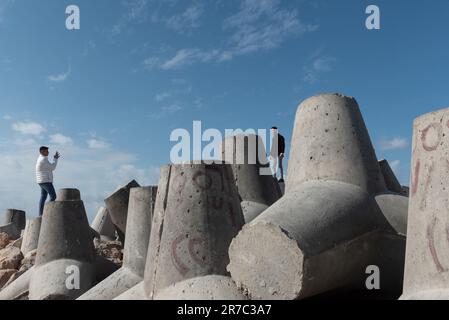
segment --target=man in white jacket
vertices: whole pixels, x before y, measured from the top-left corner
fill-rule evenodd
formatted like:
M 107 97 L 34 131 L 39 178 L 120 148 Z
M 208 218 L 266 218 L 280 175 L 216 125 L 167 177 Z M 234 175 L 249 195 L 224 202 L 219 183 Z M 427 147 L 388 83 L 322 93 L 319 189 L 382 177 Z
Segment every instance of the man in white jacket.
M 60 155 L 57 151 L 54 157 L 54 161 L 52 164 L 48 159 L 49 151 L 49 147 L 42 146 L 40 149 L 40 154 L 37 160 L 36 167 L 36 179 L 41 189 L 41 196 L 39 206 L 39 215 L 42 216 L 43 214 L 45 203 L 47 199 L 48 195 L 50 195 L 50 201 L 56 201 L 56 193 L 53 184 L 53 172 L 56 168 L 59 157 L 60 159 Z

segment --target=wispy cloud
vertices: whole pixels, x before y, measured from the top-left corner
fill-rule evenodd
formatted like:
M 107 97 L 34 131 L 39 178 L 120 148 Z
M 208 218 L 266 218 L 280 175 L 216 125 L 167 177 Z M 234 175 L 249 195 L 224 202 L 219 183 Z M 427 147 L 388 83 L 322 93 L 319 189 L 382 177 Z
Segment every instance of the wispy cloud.
M 59 133 L 48 136 L 50 137 L 50 142 L 57 145 L 64 146 L 73 145 L 73 139 L 69 137 Z
M 192 30 L 193 30 L 201 26 L 200 20 L 204 12 L 204 5 L 198 2 L 195 2 L 189 6 L 185 11 L 179 14 L 174 15 L 169 18 L 166 23 L 167 27 L 179 33 L 184 34 L 190 34 Z
M 69 65 L 68 69 L 66 72 L 59 74 L 55 75 L 51 75 L 47 76 L 47 80 L 54 83 L 60 83 L 66 81 L 71 74 L 71 65 Z
M 408 143 L 407 139 L 398 137 L 397 137 L 390 140 L 384 140 L 380 142 L 380 146 L 382 150 L 392 150 L 403 149 L 408 147 Z
M 106 149 L 110 148 L 110 144 L 109 144 L 103 140 L 102 140 L 94 138 L 87 140 L 88 147 L 91 149 L 103 150 Z
M 122 0 L 122 4 L 125 8 L 125 12 L 112 27 L 111 33 L 114 37 L 121 34 L 128 29 L 131 24 L 137 24 L 142 23 L 146 21 L 148 17 L 148 0 Z
M 183 107 L 176 103 L 173 103 L 173 104 L 162 106 L 158 111 L 158 112 L 152 114 L 151 116 L 152 118 L 159 119 L 168 116 L 173 115 L 183 110 Z
M 303 75 L 302 81 L 309 84 L 314 84 L 320 80 L 323 74 L 332 71 L 337 60 L 333 57 L 327 56 L 320 56 L 322 57 L 317 57 L 313 59 L 309 65 L 303 67 L 303 71 L 304 77 Z
M 13 130 L 20 133 L 24 135 L 31 135 L 38 136 L 45 132 L 46 132 L 46 130 L 41 124 L 34 122 L 17 122 L 12 124 L 12 126 Z
M 197 47 L 183 48 L 176 51 L 172 57 L 167 59 L 160 56 L 151 56 L 144 60 L 144 67 L 148 70 L 158 69 L 167 70 L 172 70 L 198 63 L 207 63 L 212 62 L 219 63 L 234 59 L 235 57 L 263 51 L 276 49 L 289 39 L 317 30 L 318 26 L 304 23 L 300 20 L 297 10 L 289 10 L 282 7 L 279 0 L 245 0 L 242 1 L 238 12 L 230 16 L 224 20 L 222 27 L 226 41 L 224 46 L 220 45 L 207 49 Z M 198 18 L 201 11 L 191 9 L 186 16 Z M 180 18 L 173 21 L 181 21 Z M 181 22 L 175 24 L 181 26 Z M 188 24 L 184 20 L 184 24 Z

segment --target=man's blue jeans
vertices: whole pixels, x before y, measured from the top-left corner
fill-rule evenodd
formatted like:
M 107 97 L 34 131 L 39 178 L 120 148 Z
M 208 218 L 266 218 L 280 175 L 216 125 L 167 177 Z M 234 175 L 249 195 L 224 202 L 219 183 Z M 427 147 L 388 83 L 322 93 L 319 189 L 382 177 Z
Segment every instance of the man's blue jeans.
M 43 214 L 45 203 L 47 199 L 47 196 L 50 195 L 50 201 L 52 202 L 56 200 L 56 193 L 54 187 L 52 183 L 42 183 L 38 185 L 41 187 L 41 196 L 39 206 L 39 215 L 42 216 Z

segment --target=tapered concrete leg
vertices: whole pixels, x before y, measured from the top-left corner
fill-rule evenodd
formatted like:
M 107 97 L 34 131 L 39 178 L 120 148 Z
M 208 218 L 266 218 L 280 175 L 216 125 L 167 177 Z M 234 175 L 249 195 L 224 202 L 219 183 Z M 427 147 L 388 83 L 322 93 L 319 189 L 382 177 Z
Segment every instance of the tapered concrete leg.
M 134 286 L 143 280 L 144 273 L 150 235 L 152 218 L 157 191 L 157 187 L 137 187 L 130 190 L 130 194 L 127 223 L 127 240 L 125 244 L 123 267 L 87 292 L 78 298 L 80 300 L 111 300 Z
M 235 182 L 242 201 L 242 208 L 246 223 L 251 221 L 281 197 L 282 193 L 278 181 L 272 177 L 268 161 L 266 157 L 266 150 L 262 139 L 256 135 L 242 135 L 227 137 L 221 144 L 222 160 L 232 165 Z
M 117 297 L 112 300 L 147 300 L 144 289 L 144 282 L 142 281 L 130 289 L 126 291 Z
M 36 218 L 31 220 L 27 220 L 23 237 L 21 248 L 21 250 L 24 256 L 29 252 L 34 250 L 37 249 L 39 236 L 41 225 L 42 217 Z
M 139 185 L 134 179 L 124 187 L 120 188 L 109 197 L 105 200 L 105 204 L 110 216 L 113 223 L 116 227 L 121 241 L 124 242 L 124 239 L 126 231 L 126 225 L 129 201 L 130 189 L 135 187 L 139 187 Z
M 158 294 L 156 296 L 154 300 L 222 300 L 226 301 L 231 300 L 248 300 L 237 287 L 230 277 L 211 275 L 186 280 L 175 284 L 163 290 Z
M 98 212 L 91 225 L 92 229 L 94 229 L 100 235 L 101 239 L 108 241 L 112 241 L 116 239 L 116 229 L 114 224 L 113 223 L 108 211 L 105 207 L 101 207 Z
M 21 237 L 21 233 L 24 228 L 26 223 L 26 215 L 24 211 L 13 209 L 7 209 L 5 213 L 4 221 L 4 225 L 0 226 L 0 233 L 7 233 L 11 239 L 15 240 Z
M 244 224 L 244 220 L 240 205 L 240 201 L 233 178 L 232 169 L 229 165 L 184 164 L 162 167 L 155 209 L 145 273 L 145 291 L 148 298 L 152 299 L 157 292 L 175 283 L 186 279 L 213 274 L 220 275 L 227 275 L 226 266 L 229 262 L 228 253 L 228 248 L 231 241 Z
M 33 267 L 28 270 L 14 281 L 6 287 L 0 291 L 0 300 L 15 300 L 24 295 L 28 293 L 30 281 L 35 268 Z
M 30 300 L 59 299 L 75 299 L 90 288 L 95 280 L 94 261 L 94 248 L 89 226 L 83 202 L 76 195 L 78 190 L 73 190 L 73 192 L 65 191 L 66 197 L 59 198 L 71 200 L 59 200 L 46 204 L 43 217 L 37 252 L 35 267 L 30 283 Z
M 412 161 L 412 173 L 410 191 L 410 200 L 407 243 L 404 285 L 402 299 L 449 299 L 449 199 L 448 195 L 449 185 L 449 165 L 448 158 L 449 146 L 447 138 L 449 134 L 449 109 L 444 109 L 420 116 L 414 122 Z
M 406 206 L 399 195 L 375 197 L 388 192 L 356 101 L 350 98 L 335 94 L 327 94 L 310 98 L 302 103 L 297 113 L 291 148 L 286 194 L 244 228 L 232 242 L 229 252 L 230 262 L 228 269 L 236 282 L 247 290 L 253 299 L 301 299 L 336 289 L 349 290 L 364 288 L 367 276 L 366 269 L 370 265 L 377 265 L 382 271 L 382 290 L 397 291 L 401 284 L 404 256 Z
M 396 193 L 401 194 L 403 191 L 402 187 L 389 164 L 387 160 L 380 160 L 379 163 L 380 168 L 385 181 L 386 185 L 388 189 L 389 190 Z

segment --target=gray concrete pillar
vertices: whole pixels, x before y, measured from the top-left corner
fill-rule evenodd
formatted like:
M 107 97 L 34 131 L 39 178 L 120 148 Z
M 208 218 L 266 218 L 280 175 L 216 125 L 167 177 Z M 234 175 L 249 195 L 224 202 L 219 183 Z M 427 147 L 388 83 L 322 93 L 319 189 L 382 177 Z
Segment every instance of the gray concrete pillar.
M 185 164 L 164 166 L 161 170 L 161 175 L 155 209 L 144 278 L 146 295 L 150 300 L 161 290 L 177 282 L 196 277 L 214 274 L 219 275 L 227 275 L 226 266 L 229 262 L 228 248 L 231 241 L 244 224 L 244 220 L 240 205 L 240 199 L 234 182 L 231 165 L 219 164 Z
M 396 193 L 401 194 L 403 193 L 403 189 L 397 178 L 394 173 L 387 160 L 383 160 L 379 161 L 379 163 L 380 169 L 385 181 L 388 190 Z
M 129 200 L 130 189 L 136 187 L 141 186 L 134 180 L 125 186 L 118 189 L 110 196 L 104 200 L 110 216 L 112 221 L 116 227 L 118 233 L 121 241 L 124 242 L 126 230 L 126 225 L 128 208 Z
M 221 145 L 221 159 L 231 164 L 234 176 L 235 183 L 242 200 L 241 204 L 246 223 L 251 221 L 280 198 L 282 194 L 278 181 L 272 176 L 268 161 L 266 157 L 266 150 L 263 141 L 260 136 L 248 134 L 250 135 L 242 135 L 231 136 L 224 139 Z
M 300 105 L 296 117 L 289 162 L 286 194 L 279 200 L 244 228 L 232 242 L 229 252 L 230 258 L 229 270 L 233 279 L 247 290 L 253 299 L 300 299 L 337 289 L 365 288 L 366 268 L 370 265 L 377 265 L 382 272 L 381 290 L 401 290 L 404 254 L 406 207 L 397 209 L 396 204 L 404 199 L 376 199 L 375 195 L 388 192 L 366 128 L 355 99 L 336 94 L 324 94 L 307 99 Z M 388 209 L 383 212 L 379 206 L 378 200 Z
M 449 300 L 449 195 L 449 163 L 448 159 L 449 147 L 447 138 L 449 134 L 449 109 L 444 109 L 420 116 L 414 122 L 411 171 L 410 202 L 404 285 L 402 299 L 416 299 L 429 300 L 440 299 Z
M 27 219 L 25 228 L 22 242 L 21 246 L 21 250 L 24 256 L 29 252 L 35 250 L 38 246 L 38 241 L 40 232 L 42 217 L 37 217 L 39 218 L 28 220 Z
M 59 200 L 46 204 L 42 221 L 38 245 L 35 267 L 30 283 L 29 294 L 30 300 L 64 300 L 75 299 L 92 287 L 95 278 L 94 261 L 94 248 L 90 230 L 83 202 L 76 195 L 80 192 L 72 191 L 64 191 L 65 196 L 59 198 L 71 200 Z
M 21 237 L 21 231 L 25 228 L 26 220 L 26 214 L 24 211 L 13 209 L 7 209 L 5 213 L 4 221 L 4 225 L 0 226 L 0 233 L 7 233 L 11 239 L 15 240 Z
M 105 207 L 101 207 L 98 212 L 93 221 L 91 225 L 92 229 L 93 229 L 99 234 L 101 239 L 107 241 L 112 241 L 116 239 L 116 229 L 113 223 L 108 211 Z
M 143 280 L 144 273 L 150 235 L 152 218 L 157 191 L 157 187 L 137 187 L 131 189 L 130 192 L 126 234 L 128 235 L 125 243 L 123 264 L 122 268 L 114 273 L 84 294 L 78 300 L 111 300 L 134 286 Z

